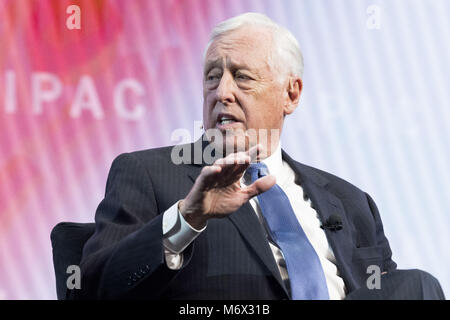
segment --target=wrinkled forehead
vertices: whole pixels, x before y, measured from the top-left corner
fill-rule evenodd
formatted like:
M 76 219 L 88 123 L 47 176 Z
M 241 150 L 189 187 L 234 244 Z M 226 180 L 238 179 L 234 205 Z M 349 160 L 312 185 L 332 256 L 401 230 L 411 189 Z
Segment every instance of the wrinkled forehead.
M 268 67 L 272 54 L 272 35 L 268 32 L 263 32 L 266 30 L 251 28 L 248 29 L 242 28 L 234 30 L 219 36 L 212 41 L 205 55 L 204 68 L 205 73 L 213 67 L 225 68 L 240 67 L 254 68 L 258 69 Z

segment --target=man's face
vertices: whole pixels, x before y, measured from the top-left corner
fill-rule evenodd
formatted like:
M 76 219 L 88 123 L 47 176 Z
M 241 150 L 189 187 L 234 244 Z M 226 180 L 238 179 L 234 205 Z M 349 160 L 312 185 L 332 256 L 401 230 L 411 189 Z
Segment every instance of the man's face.
M 270 33 L 265 30 L 248 27 L 233 31 L 216 39 L 210 46 L 206 54 L 204 69 L 203 92 L 204 101 L 203 112 L 204 129 L 219 129 L 225 139 L 224 147 L 241 150 L 248 148 L 248 144 L 252 145 L 256 143 L 253 139 L 235 139 L 236 135 L 242 138 L 248 129 L 255 129 L 259 138 L 259 129 L 267 129 L 268 143 L 267 150 L 269 154 L 273 152 L 278 144 L 278 138 L 275 138 L 276 142 L 270 152 L 271 129 L 277 129 L 281 133 L 284 115 L 283 105 L 286 99 L 287 92 L 283 88 L 286 81 L 280 81 L 280 74 L 269 65 L 269 60 L 272 50 L 272 41 Z M 245 146 L 236 142 L 247 140 Z M 259 139 L 258 143 L 265 142 Z

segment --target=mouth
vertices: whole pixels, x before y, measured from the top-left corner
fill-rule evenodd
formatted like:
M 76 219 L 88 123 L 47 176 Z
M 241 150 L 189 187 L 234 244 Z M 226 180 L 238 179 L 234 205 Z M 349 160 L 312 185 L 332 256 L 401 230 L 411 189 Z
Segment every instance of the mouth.
M 216 123 L 216 128 L 217 128 L 221 130 L 227 130 L 234 129 L 240 127 L 242 122 L 239 120 L 234 116 L 232 114 L 220 113 L 217 118 Z

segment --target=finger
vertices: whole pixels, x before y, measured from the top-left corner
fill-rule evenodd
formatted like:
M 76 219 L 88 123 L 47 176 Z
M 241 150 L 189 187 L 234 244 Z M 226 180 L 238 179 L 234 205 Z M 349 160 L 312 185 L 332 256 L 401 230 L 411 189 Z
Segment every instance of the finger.
M 249 156 L 246 152 L 241 152 L 235 154 L 229 158 L 229 163 L 230 164 L 225 167 L 223 167 L 223 173 L 222 175 L 229 181 L 235 182 L 235 181 L 240 179 L 245 171 L 248 167 L 250 164 L 251 160 Z
M 240 179 L 243 173 L 250 164 L 250 158 L 244 153 L 240 153 L 242 154 L 237 154 L 233 156 L 228 157 L 218 162 L 216 165 L 221 166 L 222 170 L 220 176 L 220 185 L 226 185 L 232 183 Z
M 222 167 L 214 165 L 210 166 L 206 166 L 202 169 L 200 174 L 197 180 L 198 181 L 198 185 L 201 190 L 205 190 L 211 187 L 211 186 L 218 174 L 222 171 Z
M 259 144 L 250 148 L 249 150 L 232 154 L 228 156 L 222 161 L 219 163 L 224 163 L 230 166 L 223 169 L 223 174 L 228 176 L 231 180 L 233 182 L 240 179 L 245 171 L 249 166 L 251 162 L 256 161 L 257 156 L 260 152 L 262 146 Z
M 240 164 L 238 165 L 233 168 L 233 175 L 238 176 L 236 177 L 240 178 L 250 165 L 250 160 L 248 157 L 248 161 L 244 162 L 246 163 Z
M 236 164 L 243 164 L 250 163 L 250 159 L 249 155 L 245 152 L 237 152 L 239 153 L 234 153 L 227 156 L 227 157 L 216 160 L 217 161 L 213 165 L 218 165 L 223 167 L 228 166 L 232 166 Z
M 241 178 L 243 174 L 250 164 L 250 158 L 247 152 L 239 152 L 228 155 L 227 157 L 219 159 L 213 164 L 222 168 L 221 173 L 215 177 L 216 185 L 220 186 L 224 186 L 229 185 L 236 182 Z
M 255 182 L 243 189 L 243 192 L 247 194 L 248 198 L 249 199 L 262 193 L 268 190 L 273 187 L 276 183 L 276 177 L 272 175 L 268 175 L 263 177 L 256 180 Z
M 257 144 L 257 145 L 251 147 L 247 152 L 251 160 L 251 162 L 256 162 L 258 159 L 258 157 L 262 150 L 262 146 L 261 144 Z

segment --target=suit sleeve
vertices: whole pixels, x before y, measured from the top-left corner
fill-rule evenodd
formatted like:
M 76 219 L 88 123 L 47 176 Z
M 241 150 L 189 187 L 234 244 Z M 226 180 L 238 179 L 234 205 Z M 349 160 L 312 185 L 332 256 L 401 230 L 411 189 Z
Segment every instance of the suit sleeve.
M 155 196 L 150 175 L 133 154 L 122 154 L 115 159 L 110 170 L 107 183 L 105 197 L 98 206 L 95 217 L 96 227 L 95 233 L 84 246 L 81 264 L 81 290 L 74 290 L 72 298 L 91 299 L 158 298 L 171 280 L 180 270 L 170 270 L 166 265 L 163 245 L 162 214 L 159 210 Z M 184 257 L 181 269 L 189 263 L 194 244 L 192 242 L 183 252 Z
M 385 235 L 380 215 L 377 207 L 373 199 L 366 193 L 368 201 L 373 217 L 375 221 L 376 231 L 377 245 L 382 247 L 383 253 L 383 261 L 382 272 L 388 272 L 396 269 L 397 265 L 392 259 L 392 252 L 388 240 Z

